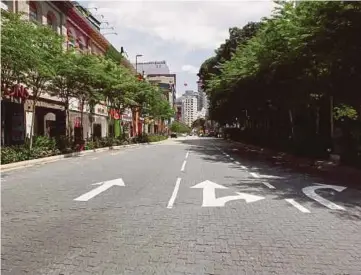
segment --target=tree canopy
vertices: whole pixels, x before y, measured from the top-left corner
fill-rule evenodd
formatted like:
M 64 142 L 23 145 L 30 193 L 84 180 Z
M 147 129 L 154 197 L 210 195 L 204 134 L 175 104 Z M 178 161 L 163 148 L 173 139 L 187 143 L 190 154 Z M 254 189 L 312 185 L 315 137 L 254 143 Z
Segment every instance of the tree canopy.
M 170 129 L 171 131 L 175 133 L 189 133 L 191 132 L 191 128 L 184 124 L 178 121 L 175 121 L 171 124 Z
M 336 1 L 318 1 L 312 2 L 300 1 L 296 6 L 289 2 L 278 2 L 272 16 L 257 23 L 251 23 L 240 29 L 230 28 L 230 38 L 216 50 L 216 55 L 206 60 L 200 68 L 199 76 L 210 99 L 210 118 L 224 125 L 242 125 L 249 136 L 266 142 L 283 143 L 290 141 L 294 143 L 302 140 L 322 137 L 324 143 L 333 137 L 334 127 L 344 127 L 333 120 L 340 114 L 349 115 L 355 120 L 357 112 L 360 119 L 361 103 L 361 94 L 359 88 L 359 79 L 361 79 L 361 35 L 361 2 Z M 349 110 L 341 112 L 340 108 Z

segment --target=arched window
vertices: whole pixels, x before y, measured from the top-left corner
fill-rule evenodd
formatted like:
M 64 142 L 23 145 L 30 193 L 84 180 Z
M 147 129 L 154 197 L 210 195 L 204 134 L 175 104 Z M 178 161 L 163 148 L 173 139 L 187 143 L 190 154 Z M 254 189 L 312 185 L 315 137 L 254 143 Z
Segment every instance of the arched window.
M 87 51 L 87 47 L 86 42 L 84 38 L 84 36 L 83 38 L 82 36 L 78 38 L 77 43 L 78 41 L 78 46 L 81 51 Z
M 33 1 L 29 1 L 29 16 L 30 20 L 34 21 L 38 21 L 38 8 L 37 4 Z
M 55 31 L 57 31 L 56 18 L 52 12 L 48 12 L 47 17 L 47 25 Z
M 68 41 L 68 48 L 75 48 L 76 46 L 76 35 L 75 30 L 71 27 L 69 27 L 67 31 Z

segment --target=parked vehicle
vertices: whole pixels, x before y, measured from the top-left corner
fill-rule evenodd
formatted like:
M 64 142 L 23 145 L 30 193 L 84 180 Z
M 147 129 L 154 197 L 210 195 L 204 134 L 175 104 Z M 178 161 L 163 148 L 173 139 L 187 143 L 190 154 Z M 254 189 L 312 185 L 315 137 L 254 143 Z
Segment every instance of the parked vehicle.
M 170 137 L 173 138 L 177 138 L 177 133 L 171 133 Z

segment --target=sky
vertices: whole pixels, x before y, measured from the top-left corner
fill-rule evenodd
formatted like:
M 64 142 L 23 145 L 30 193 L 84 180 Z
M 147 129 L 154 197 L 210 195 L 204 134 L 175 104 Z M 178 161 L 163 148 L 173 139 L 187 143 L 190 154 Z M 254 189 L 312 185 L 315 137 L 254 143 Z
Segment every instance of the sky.
M 242 27 L 252 21 L 258 21 L 263 17 L 270 16 L 274 3 L 270 1 L 240 1 L 174 1 L 170 0 L 156 1 L 112 1 L 79 1 L 83 6 L 88 7 L 93 14 L 98 18 L 103 15 L 101 28 L 113 27 L 115 29 L 104 29 L 100 31 L 119 51 L 122 46 L 133 64 L 137 53 L 144 55 L 138 58 L 138 62 L 159 61 L 165 60 L 170 68 L 171 72 L 177 74 L 177 96 L 181 96 L 185 90 L 197 90 L 197 74 L 202 63 L 208 58 L 214 55 L 214 50 L 228 38 L 228 29 L 235 26 Z M 117 35 L 107 34 L 115 31 Z M 108 26 L 105 21 L 109 22 Z

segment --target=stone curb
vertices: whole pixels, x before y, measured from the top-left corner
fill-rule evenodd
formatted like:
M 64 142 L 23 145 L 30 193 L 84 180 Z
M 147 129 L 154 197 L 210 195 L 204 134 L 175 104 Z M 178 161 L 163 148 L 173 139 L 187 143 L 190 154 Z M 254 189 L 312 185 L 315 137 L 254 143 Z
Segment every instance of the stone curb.
M 267 155 L 274 154 L 282 154 L 284 159 L 289 162 L 292 168 L 301 169 L 299 172 L 311 174 L 315 176 L 320 176 L 333 182 L 343 182 L 346 178 L 348 182 L 347 184 L 355 188 L 361 188 L 361 170 L 356 168 L 347 166 L 341 165 L 336 164 L 331 161 L 323 160 L 318 160 L 301 157 L 297 157 L 283 152 L 279 152 L 269 149 L 236 141 L 229 140 L 230 143 L 236 144 L 242 146 L 247 146 L 251 148 L 263 151 L 263 154 Z M 292 166 L 292 162 L 296 164 L 296 166 Z
M 44 164 L 57 161 L 57 160 L 74 157 L 78 157 L 86 155 L 93 153 L 95 153 L 113 150 L 118 150 L 122 148 L 128 148 L 142 146 L 152 144 L 158 144 L 167 140 L 166 138 L 166 140 L 158 141 L 159 142 L 141 143 L 135 144 L 121 145 L 109 147 L 100 148 L 78 152 L 76 152 L 65 154 L 47 157 L 23 161 L 1 165 L 0 164 L 0 168 L 1 172 L 9 171 L 15 169 L 21 168 L 30 167 L 37 164 Z

